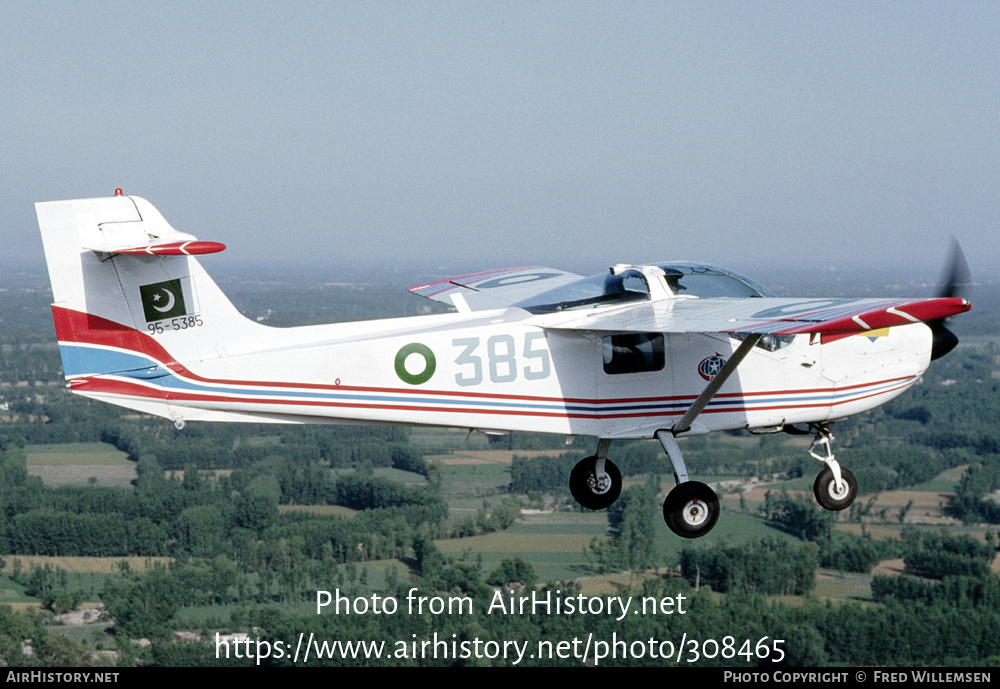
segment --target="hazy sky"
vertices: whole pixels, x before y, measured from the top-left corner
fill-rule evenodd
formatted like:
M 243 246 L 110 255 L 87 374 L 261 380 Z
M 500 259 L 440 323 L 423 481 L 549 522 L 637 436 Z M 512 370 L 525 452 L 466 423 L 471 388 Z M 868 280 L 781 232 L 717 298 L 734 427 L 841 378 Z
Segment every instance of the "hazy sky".
M 108 195 L 117 187 L 150 200 L 177 229 L 231 246 L 213 265 L 232 269 L 263 260 L 325 262 L 332 267 L 415 261 L 473 269 L 536 262 L 577 270 L 645 260 L 702 259 L 738 267 L 768 261 L 797 264 L 916 266 L 936 279 L 951 233 L 959 237 L 975 271 L 996 268 L 1000 219 L 1000 3 L 994 2 L 246 2 L 60 2 L 0 0 L 0 193 L 1 265 L 44 266 L 33 201 Z

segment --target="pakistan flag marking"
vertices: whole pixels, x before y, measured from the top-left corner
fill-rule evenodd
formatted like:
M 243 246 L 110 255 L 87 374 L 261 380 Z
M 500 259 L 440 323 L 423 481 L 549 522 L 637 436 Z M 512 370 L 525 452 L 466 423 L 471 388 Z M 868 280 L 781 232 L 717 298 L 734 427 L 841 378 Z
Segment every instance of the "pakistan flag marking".
M 140 286 L 140 294 L 145 318 L 147 322 L 153 322 L 185 315 L 187 311 L 180 279 L 173 279 L 167 281 Z

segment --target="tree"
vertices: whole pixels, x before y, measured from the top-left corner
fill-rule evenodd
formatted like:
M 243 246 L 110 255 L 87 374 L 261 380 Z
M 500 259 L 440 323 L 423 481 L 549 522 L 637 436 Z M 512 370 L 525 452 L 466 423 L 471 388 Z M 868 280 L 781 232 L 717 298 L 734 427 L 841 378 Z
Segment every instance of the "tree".
M 614 568 L 626 569 L 634 572 L 649 566 L 655 558 L 655 543 L 654 520 L 657 510 L 655 490 L 648 484 L 627 489 L 608 510 L 611 538 L 606 544 L 594 543 L 592 549 L 605 569 Z
M 815 585 L 815 571 L 818 566 L 818 549 L 813 543 L 795 544 L 770 539 L 737 545 L 718 544 L 709 548 L 698 549 L 686 548 L 681 553 L 681 573 L 693 585 L 699 578 L 701 584 L 709 585 L 717 592 L 741 591 L 769 595 L 802 595 L 812 590 Z
M 226 521 L 218 507 L 211 505 L 195 505 L 182 511 L 178 520 L 180 532 L 180 544 L 189 554 L 200 557 L 210 557 L 219 553 L 223 546 L 224 538 L 228 532 Z
M 816 542 L 829 540 L 832 532 L 833 514 L 818 508 L 813 503 L 791 498 L 784 492 L 775 498 L 769 490 L 765 497 L 765 518 L 775 526 L 785 532 L 802 539 Z
M 517 582 L 528 588 L 533 587 L 536 581 L 536 574 L 532 565 L 519 557 L 512 558 L 505 558 L 501 562 L 486 579 L 487 584 L 500 587 Z
M 101 594 L 102 599 L 106 602 L 108 611 L 115 620 L 116 630 L 120 630 L 131 638 L 163 636 L 168 632 L 166 624 L 177 612 L 182 592 L 178 579 L 165 570 L 154 570 L 143 575 L 111 579 Z
M 239 527 L 261 534 L 265 530 L 274 524 L 278 514 L 278 505 L 270 496 L 251 494 L 242 494 L 237 498 L 235 508 L 236 522 Z
M 445 562 L 444 556 L 440 552 L 430 537 L 424 533 L 418 533 L 414 539 L 413 544 L 414 557 L 416 562 L 416 571 L 423 576 L 430 576 L 439 571 L 444 566 Z

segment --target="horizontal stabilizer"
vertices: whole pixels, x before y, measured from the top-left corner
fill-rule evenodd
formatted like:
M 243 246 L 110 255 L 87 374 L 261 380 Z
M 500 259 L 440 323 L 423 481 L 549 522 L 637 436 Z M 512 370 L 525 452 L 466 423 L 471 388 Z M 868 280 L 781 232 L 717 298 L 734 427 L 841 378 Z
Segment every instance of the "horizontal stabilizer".
M 106 252 L 115 255 L 140 255 L 163 256 L 187 256 L 217 253 L 225 250 L 227 245 L 217 242 L 193 240 L 195 241 L 174 242 L 118 249 L 114 249 Z

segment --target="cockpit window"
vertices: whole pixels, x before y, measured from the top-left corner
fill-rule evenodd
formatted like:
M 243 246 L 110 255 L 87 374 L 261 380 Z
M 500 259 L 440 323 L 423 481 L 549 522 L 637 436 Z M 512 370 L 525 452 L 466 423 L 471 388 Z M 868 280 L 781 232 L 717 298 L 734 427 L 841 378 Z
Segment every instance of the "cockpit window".
M 643 274 L 637 270 L 629 269 L 618 274 L 606 273 L 590 276 L 536 295 L 515 305 L 532 313 L 548 313 L 566 310 L 593 308 L 614 303 L 624 303 L 650 300 L 649 287 Z
M 650 291 L 644 275 L 638 270 L 630 268 L 617 274 L 604 273 L 584 278 L 531 297 L 515 305 L 535 314 L 556 312 L 565 310 L 593 308 L 606 305 L 650 300 Z M 677 296 L 690 296 L 702 298 L 727 298 L 772 297 L 776 295 L 749 278 L 734 272 L 706 264 L 690 263 L 672 263 L 658 265 L 664 271 L 668 285 Z
M 749 278 L 711 265 L 691 263 L 674 263 L 658 265 L 664 270 L 669 288 L 680 296 L 695 296 L 701 298 L 727 298 L 772 297 L 776 295 Z

